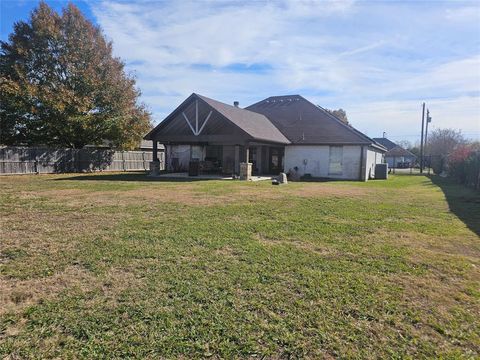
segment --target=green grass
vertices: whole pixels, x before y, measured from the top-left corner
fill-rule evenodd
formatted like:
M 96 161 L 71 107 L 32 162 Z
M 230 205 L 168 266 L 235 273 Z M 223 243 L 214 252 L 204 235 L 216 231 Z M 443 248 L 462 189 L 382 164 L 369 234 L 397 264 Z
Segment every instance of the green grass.
M 67 175 L 0 177 L 0 357 L 25 358 L 330 358 L 420 358 L 424 357 L 475 358 L 480 357 L 480 241 L 477 230 L 480 223 L 480 196 L 443 179 L 403 175 L 392 176 L 388 181 L 313 183 L 291 183 L 285 186 L 271 186 L 268 182 L 210 181 L 183 182 L 151 181 L 142 174 Z

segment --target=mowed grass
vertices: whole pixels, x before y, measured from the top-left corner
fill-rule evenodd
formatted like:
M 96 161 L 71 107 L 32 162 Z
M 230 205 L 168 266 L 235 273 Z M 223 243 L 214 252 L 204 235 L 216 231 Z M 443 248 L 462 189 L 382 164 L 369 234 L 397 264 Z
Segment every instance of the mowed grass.
M 211 181 L 182 182 L 149 180 L 142 174 L 75 175 L 59 175 L 0 177 L 0 357 L 23 358 L 348 358 L 478 358 L 480 354 L 480 240 L 477 231 L 480 220 L 480 199 L 477 194 L 441 179 L 406 175 L 392 176 L 388 181 L 309 183 L 291 183 L 285 186 L 272 186 L 269 182 Z

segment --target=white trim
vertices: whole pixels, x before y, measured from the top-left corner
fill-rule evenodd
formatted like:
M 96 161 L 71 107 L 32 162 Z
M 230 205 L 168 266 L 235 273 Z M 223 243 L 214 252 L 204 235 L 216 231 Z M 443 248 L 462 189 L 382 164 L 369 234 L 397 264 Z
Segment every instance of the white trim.
M 182 114 L 184 117 L 187 123 L 194 134 L 195 134 L 195 130 L 191 124 L 190 123 L 190 122 L 184 112 L 182 112 Z
M 209 119 L 212 114 L 213 111 L 210 111 L 210 112 L 207 116 L 204 122 L 199 130 L 197 131 L 197 135 L 201 135 L 200 134 L 205 126 Z
M 184 112 L 182 112 L 182 114 L 186 121 L 192 131 L 192 133 L 196 136 L 200 135 L 200 134 L 204 128 L 208 121 L 213 111 L 210 111 L 200 128 L 199 130 L 198 126 L 198 100 L 196 103 L 196 113 L 195 126 L 195 130 Z

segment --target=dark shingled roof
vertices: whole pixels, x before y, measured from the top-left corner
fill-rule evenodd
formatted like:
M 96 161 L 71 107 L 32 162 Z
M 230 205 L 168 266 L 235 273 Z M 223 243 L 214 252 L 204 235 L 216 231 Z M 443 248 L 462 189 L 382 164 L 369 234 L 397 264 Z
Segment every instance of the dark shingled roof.
M 385 153 L 385 156 L 388 157 L 412 157 L 416 158 L 416 156 L 414 154 L 407 150 L 399 146 L 396 146 Z
M 322 108 L 310 102 L 299 95 L 290 95 L 288 96 L 273 96 L 247 107 L 246 109 L 263 114 L 294 144 L 358 144 L 375 145 L 374 141 L 351 126 L 346 124 L 339 119 Z
M 198 94 L 193 93 L 166 118 L 145 136 L 144 139 L 149 140 L 155 136 L 161 134 L 170 122 L 174 121 L 176 117 L 181 116 L 180 113 L 196 100 L 199 100 L 207 104 L 207 106 L 216 111 L 218 115 L 213 115 L 212 118 L 218 118 L 223 119 L 225 118 L 254 140 L 286 144 L 291 143 L 264 115 L 226 104 Z M 183 125 L 184 121 L 182 117 L 180 121 Z
M 373 138 L 373 140 L 382 145 L 388 150 L 390 150 L 398 146 L 397 144 L 386 138 L 382 137 L 383 138 Z
M 386 157 L 412 157 L 416 158 L 416 155 L 407 150 L 390 140 L 386 138 L 382 137 L 383 138 L 373 138 L 376 142 L 384 146 L 388 150 L 385 154 Z
M 264 115 L 234 106 L 223 103 L 195 93 L 197 96 L 232 122 L 255 139 L 272 141 L 286 144 L 290 142 Z
M 384 147 L 351 126 L 342 121 L 322 108 L 313 104 L 301 96 L 297 95 L 269 97 L 244 109 L 230 105 L 193 93 L 163 121 L 144 138 L 148 140 L 173 137 L 178 135 L 192 137 L 183 119 L 177 121 L 182 112 L 189 108 L 194 101 L 198 100 L 216 111 L 217 115 L 213 115 L 209 124 L 213 121 L 218 123 L 226 119 L 233 124 L 251 139 L 286 144 L 327 145 L 331 144 L 348 145 L 367 145 L 376 147 L 380 150 L 385 151 Z M 180 128 L 173 128 L 170 124 L 175 124 L 175 120 L 184 127 L 182 135 Z

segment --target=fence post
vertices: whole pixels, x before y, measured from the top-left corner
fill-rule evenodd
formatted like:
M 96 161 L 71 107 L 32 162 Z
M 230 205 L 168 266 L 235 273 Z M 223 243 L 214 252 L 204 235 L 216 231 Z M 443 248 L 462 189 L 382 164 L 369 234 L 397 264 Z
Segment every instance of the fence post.
M 142 156 L 144 171 L 148 170 L 146 169 L 145 156 L 145 151 L 142 152 Z
M 123 149 L 121 153 L 122 155 L 122 160 L 123 170 L 125 173 L 126 169 L 125 162 L 124 152 Z

